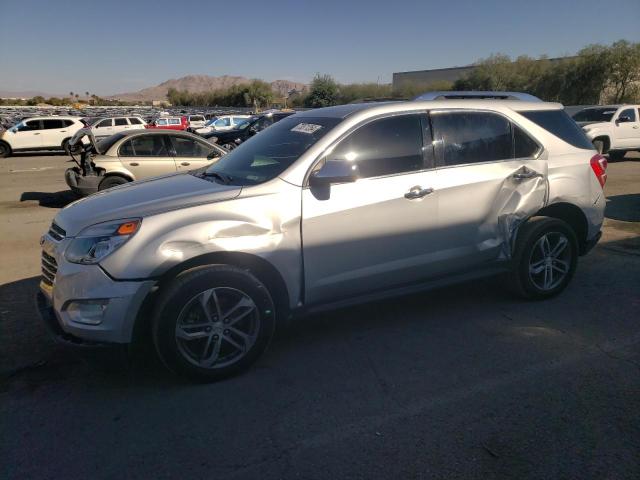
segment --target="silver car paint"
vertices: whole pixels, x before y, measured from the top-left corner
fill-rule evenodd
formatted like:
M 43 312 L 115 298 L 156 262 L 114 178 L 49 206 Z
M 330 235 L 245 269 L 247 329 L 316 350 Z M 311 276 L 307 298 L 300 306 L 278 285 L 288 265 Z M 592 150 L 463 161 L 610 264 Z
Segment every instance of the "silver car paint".
M 72 237 L 91 224 L 121 218 L 144 217 L 140 231 L 100 265 L 116 283 L 153 278 L 187 259 L 214 252 L 243 252 L 268 260 L 280 273 L 286 285 L 292 308 L 396 285 L 429 275 L 436 276 L 488 261 L 509 258 L 512 241 L 519 224 L 548 203 L 569 202 L 581 208 L 589 220 L 589 239 L 599 231 L 603 218 L 604 195 L 589 165 L 590 152 L 569 146 L 515 111 L 562 108 L 557 104 L 511 101 L 490 102 L 469 100 L 463 108 L 498 112 L 520 125 L 545 148 L 535 159 L 522 159 L 435 169 L 407 174 L 359 180 L 351 184 L 333 185 L 329 200 L 319 200 L 304 181 L 314 164 L 328 154 L 343 135 L 374 117 L 440 109 L 458 109 L 460 104 L 450 101 L 388 103 L 383 105 L 335 107 L 326 113 L 330 117 L 340 112 L 351 113 L 280 176 L 259 186 L 237 187 L 220 185 L 183 173 L 131 184 L 89 197 L 62 210 L 55 220 Z M 403 195 L 416 184 L 435 191 L 420 200 L 407 200 Z M 518 181 L 516 174 L 533 171 L 533 177 Z M 322 114 L 322 110 L 296 114 L 301 118 Z M 104 285 L 103 296 L 109 296 L 116 291 Z M 58 252 L 58 262 L 66 262 Z

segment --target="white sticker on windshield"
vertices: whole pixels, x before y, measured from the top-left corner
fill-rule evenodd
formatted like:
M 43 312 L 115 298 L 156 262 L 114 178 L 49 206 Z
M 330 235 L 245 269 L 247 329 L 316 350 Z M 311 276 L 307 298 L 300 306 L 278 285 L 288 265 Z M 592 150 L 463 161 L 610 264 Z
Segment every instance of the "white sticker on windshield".
M 292 132 L 298 132 L 303 133 L 312 134 L 316 131 L 322 128 L 322 126 L 321 125 L 306 123 L 300 123 L 291 129 Z

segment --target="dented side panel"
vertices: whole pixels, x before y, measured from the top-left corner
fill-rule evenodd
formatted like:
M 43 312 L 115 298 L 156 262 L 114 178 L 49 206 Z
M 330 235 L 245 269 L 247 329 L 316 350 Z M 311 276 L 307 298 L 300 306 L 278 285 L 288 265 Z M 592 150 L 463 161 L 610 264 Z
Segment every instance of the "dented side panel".
M 263 185 L 246 189 L 233 200 L 195 206 L 145 217 L 141 231 L 120 249 L 118 254 L 107 258 L 102 266 L 115 279 L 131 279 L 157 277 L 176 265 L 201 255 L 218 252 L 237 252 L 250 254 L 265 259 L 279 271 L 286 284 L 292 305 L 300 298 L 302 267 L 300 229 L 301 189 L 278 179 Z

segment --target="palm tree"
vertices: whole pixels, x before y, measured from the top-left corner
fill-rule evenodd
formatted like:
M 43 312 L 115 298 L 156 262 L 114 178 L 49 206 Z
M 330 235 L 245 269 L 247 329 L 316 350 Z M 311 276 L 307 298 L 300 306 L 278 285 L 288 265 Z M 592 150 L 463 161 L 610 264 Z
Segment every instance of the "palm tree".
M 72 91 L 69 92 L 70 97 L 72 97 L 73 99 L 74 93 L 73 91 Z

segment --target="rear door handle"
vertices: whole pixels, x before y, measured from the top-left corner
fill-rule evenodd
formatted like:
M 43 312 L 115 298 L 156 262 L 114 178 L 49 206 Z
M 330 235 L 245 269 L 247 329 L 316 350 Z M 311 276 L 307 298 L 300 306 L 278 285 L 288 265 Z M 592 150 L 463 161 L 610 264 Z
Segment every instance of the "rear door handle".
M 133 166 L 139 166 L 139 163 L 135 162 L 132 162 L 128 165 Z
M 191 164 L 188 162 L 181 162 L 181 165 L 184 166 L 188 166 Z
M 537 172 L 531 171 L 528 172 L 518 173 L 513 174 L 513 178 L 517 180 L 523 180 L 540 176 Z
M 411 188 L 404 196 L 408 199 L 418 199 L 432 193 L 435 190 L 432 188 L 423 188 L 418 185 Z
M 40 133 L 39 132 L 35 132 L 34 135 L 40 135 Z

